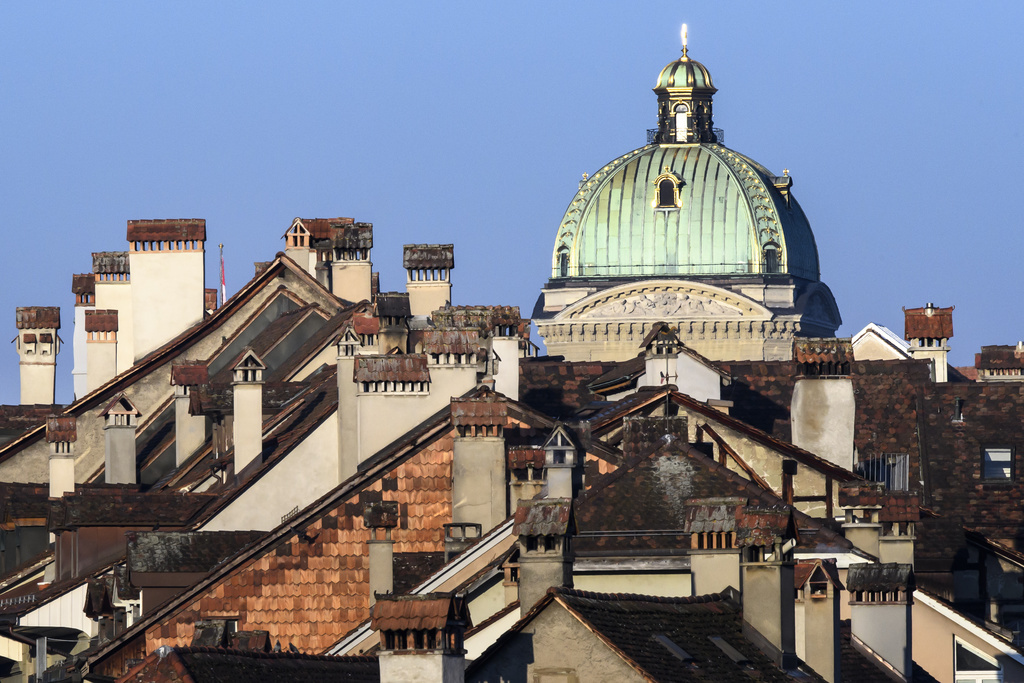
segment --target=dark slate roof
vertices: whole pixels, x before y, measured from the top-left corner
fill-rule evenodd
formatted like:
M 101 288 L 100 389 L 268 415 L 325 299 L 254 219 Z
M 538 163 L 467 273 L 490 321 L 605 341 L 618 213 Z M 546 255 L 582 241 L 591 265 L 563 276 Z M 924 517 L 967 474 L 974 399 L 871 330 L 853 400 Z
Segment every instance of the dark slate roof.
M 207 572 L 220 562 L 248 544 L 264 536 L 265 532 L 251 531 L 184 532 L 141 531 L 127 533 L 127 560 L 130 571 L 171 573 L 180 572 Z
M 217 498 L 216 494 L 198 493 L 183 494 L 167 492 L 151 492 L 143 493 L 135 489 L 116 486 L 97 486 L 86 488 L 80 487 L 72 494 L 50 501 L 49 524 L 51 530 L 95 526 L 134 527 L 159 525 L 168 526 L 184 526 L 207 505 Z
M 847 577 L 847 588 L 851 591 L 887 591 L 912 589 L 914 585 L 913 566 L 909 564 L 889 563 L 882 564 L 870 563 L 857 563 L 849 567 Z
M 611 394 L 614 389 L 629 387 L 639 376 L 646 374 L 646 360 L 643 353 L 633 358 L 619 363 L 591 382 L 587 388 L 596 393 L 607 391 Z
M 889 522 L 903 522 L 916 521 L 920 519 L 920 498 L 918 494 L 907 491 L 886 491 L 884 484 L 852 483 L 843 484 L 839 492 L 839 505 L 844 508 L 879 508 L 879 521 L 884 523 Z
M 397 594 L 407 593 L 440 570 L 445 565 L 445 552 L 411 552 L 409 553 L 395 553 L 393 561 L 394 591 Z
M 556 587 L 550 591 L 553 598 L 619 651 L 625 659 L 658 683 L 705 681 L 748 683 L 752 678 L 763 681 L 791 681 L 790 676 L 743 636 L 741 609 L 733 592 L 683 598 L 670 598 L 625 594 L 603 594 Z M 710 639 L 716 637 L 723 640 L 747 659 L 747 665 L 736 663 Z M 684 662 L 670 649 L 665 640 L 692 657 L 692 663 Z M 821 681 L 818 676 L 806 669 L 804 681 Z
M 564 535 L 570 527 L 572 514 L 572 501 L 568 499 L 540 499 L 542 500 L 521 501 L 514 515 L 514 521 L 513 534 L 534 536 L 543 535 Z
M 588 388 L 591 382 L 617 367 L 617 363 L 596 361 L 566 362 L 559 356 L 554 357 L 526 358 L 520 360 L 520 401 L 555 418 L 563 418 L 571 416 L 587 405 L 603 398 Z
M 355 382 L 376 382 L 380 381 L 399 382 L 430 382 L 426 355 L 410 354 L 407 355 L 377 355 L 359 356 L 355 359 L 354 378 Z
M 98 274 L 129 274 L 129 257 L 127 251 L 118 251 L 116 252 L 95 252 L 92 254 L 93 264 L 93 273 Z
M 1024 350 L 1014 345 L 1000 346 L 982 346 L 980 354 L 976 354 L 976 369 L 997 369 L 1004 368 L 1017 369 L 1024 368 Z
M 50 405 L 42 404 L 34 405 L 29 404 L 25 405 L 0 405 L 0 431 L 20 431 L 43 424 L 50 415 L 63 412 L 64 406 L 57 404 Z
M 87 273 L 83 274 L 74 274 L 72 277 L 72 293 L 81 295 L 84 294 L 93 294 L 95 291 L 95 275 L 92 273 Z
M 162 647 L 156 650 L 122 679 L 126 683 L 147 683 L 154 680 L 181 681 L 187 680 L 193 683 L 288 683 L 295 681 L 317 681 L 321 683 L 379 683 L 379 667 L 376 657 L 335 657 L 285 652 L 280 653 L 203 647 L 172 648 Z
M 195 387 L 190 394 L 190 413 L 194 415 L 227 414 L 233 414 L 233 385 L 226 383 L 211 383 Z M 301 382 L 264 382 L 262 386 L 262 405 L 264 414 L 270 414 L 279 410 L 303 391 L 308 388 L 308 384 Z
M 518 327 L 522 321 L 518 306 L 449 306 L 433 312 L 432 317 L 433 324 L 439 328 L 466 329 L 474 329 L 482 331 L 488 334 L 497 327 Z
M 383 317 L 411 317 L 411 312 L 408 293 L 384 292 L 378 294 L 374 297 L 374 301 L 377 315 Z
M 854 681 L 858 683 L 892 683 L 893 679 L 881 666 L 865 654 L 854 647 L 851 640 L 851 620 L 842 620 L 840 624 L 840 640 L 841 646 L 840 663 L 843 680 Z M 912 683 L 938 683 L 938 681 L 915 662 Z
M 320 248 L 333 248 L 349 250 L 366 249 L 371 249 L 373 245 L 373 227 L 371 223 L 356 223 L 352 222 L 344 223 L 335 222 L 330 225 L 326 235 L 321 238 L 315 240 L 315 247 Z
M 15 519 L 40 518 L 47 517 L 49 510 L 49 495 L 48 486 L 44 484 L 1 483 L 0 488 L 0 522 L 5 523 Z
M 406 244 L 403 249 L 403 267 L 407 269 L 449 269 L 454 268 L 454 244 Z

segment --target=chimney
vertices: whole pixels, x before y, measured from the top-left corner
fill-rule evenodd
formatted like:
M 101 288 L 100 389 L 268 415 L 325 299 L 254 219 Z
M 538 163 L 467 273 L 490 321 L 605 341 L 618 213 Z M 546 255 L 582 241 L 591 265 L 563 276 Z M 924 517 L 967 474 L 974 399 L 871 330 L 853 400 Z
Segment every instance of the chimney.
M 74 443 L 77 439 L 77 419 L 73 416 L 51 416 L 47 418 L 45 437 L 50 446 L 49 463 L 49 497 L 60 497 L 67 492 L 75 492 Z
M 372 263 L 369 258 L 372 245 L 372 223 L 354 223 L 349 219 L 327 219 L 331 220 L 346 220 L 347 224 L 330 223 L 330 235 L 328 239 L 332 253 L 331 270 L 331 290 L 334 295 L 342 299 L 355 302 L 371 299 L 371 279 Z
M 133 365 L 135 356 L 133 335 L 134 329 L 132 303 L 132 295 L 129 252 L 98 252 L 92 254 L 95 283 L 95 308 L 103 310 L 118 310 L 117 366 L 115 374 L 125 371 Z
M 123 392 L 112 399 L 99 416 L 104 417 L 105 455 L 105 479 L 108 484 L 137 484 L 136 441 L 137 423 L 141 413 Z
M 453 558 L 475 543 L 482 535 L 482 525 L 473 523 L 447 523 L 443 525 L 445 533 L 444 558 L 446 564 Z
M 520 343 L 524 338 L 528 338 L 530 319 L 523 320 L 520 316 L 519 308 L 515 306 L 500 306 L 492 308 L 491 331 L 491 345 L 490 372 L 494 380 L 494 389 L 511 400 L 519 400 L 519 389 L 520 375 L 519 371 L 520 351 Z
M 782 463 L 782 498 L 786 505 L 793 506 L 794 502 L 794 488 L 793 479 L 797 472 L 798 466 L 797 461 L 790 459 L 784 459 Z
M 510 488 L 509 497 L 510 509 L 516 509 L 520 501 L 526 501 L 534 499 L 547 484 L 545 465 L 547 453 L 542 447 L 518 445 L 507 448 L 507 466 L 509 474 L 509 484 Z
M 847 574 L 847 586 L 850 596 L 852 645 L 877 664 L 880 669 L 904 681 L 913 679 L 912 613 L 914 582 L 913 568 L 909 564 L 891 563 L 885 564 L 861 563 L 851 565 Z
M 267 368 L 251 348 L 247 348 L 233 368 L 233 421 L 234 471 L 237 477 L 244 470 L 246 466 L 261 455 L 263 446 L 262 439 L 262 425 L 263 421 L 262 400 L 263 373 Z
M 84 312 L 84 327 L 86 338 L 85 346 L 87 358 L 87 392 L 94 391 L 114 377 L 117 373 L 118 323 L 118 311 L 114 309 L 92 309 Z
M 72 275 L 72 291 L 75 297 L 73 348 L 72 352 L 74 365 L 72 370 L 74 394 L 76 400 L 88 393 L 88 377 L 86 343 L 85 316 L 86 311 L 94 309 L 95 305 L 95 277 L 92 273 Z
M 557 422 L 542 447 L 545 453 L 544 472 L 547 483 L 547 498 L 573 498 L 582 487 L 583 461 L 585 452 L 573 433 L 564 423 Z
M 520 610 L 522 617 L 541 599 L 552 586 L 573 587 L 573 560 L 570 545 L 571 536 L 576 532 L 571 499 L 543 499 L 521 502 L 515 513 L 513 533 L 518 536 L 519 556 L 519 592 Z
M 877 557 L 884 563 L 899 563 L 913 566 L 916 525 L 920 518 L 920 497 L 908 491 L 886 491 L 884 484 L 865 483 L 857 484 L 844 484 L 839 492 L 839 504 L 845 511 L 844 534 L 848 540 L 861 550 Z
M 374 311 L 379 320 L 379 328 L 378 343 L 379 353 L 384 354 L 390 353 L 394 348 L 406 354 L 408 347 L 409 328 L 408 323 L 411 313 L 410 295 L 405 293 L 387 292 L 374 296 Z
M 621 446 L 624 456 L 629 457 L 641 454 L 649 449 L 653 448 L 658 444 L 667 445 L 671 443 L 682 444 L 688 443 L 688 421 L 685 415 L 673 416 L 646 416 L 628 417 L 624 419 Z
M 60 325 L 60 307 L 17 307 L 16 312 L 16 326 L 19 334 L 15 339 L 20 368 L 20 401 L 22 405 L 54 405 L 55 385 L 56 356 L 59 352 L 61 340 L 58 336 Z
M 799 536 L 789 507 L 761 507 L 747 506 L 739 510 L 737 522 L 737 543 L 742 549 L 740 568 L 743 609 L 743 633 L 779 666 L 788 670 L 797 666 L 795 637 L 794 566 L 793 552 Z
M 453 449 L 452 482 L 453 509 L 451 522 L 479 524 L 486 530 L 490 530 L 506 518 L 508 514 L 505 468 L 506 461 L 504 431 L 507 419 L 507 402 L 503 397 L 489 393 L 480 398 L 451 399 L 451 419 L 456 432 Z
M 465 660 L 464 633 L 472 625 L 466 599 L 453 594 L 432 593 L 420 595 L 382 595 L 372 608 L 371 628 L 380 633 L 381 649 L 378 654 L 381 683 L 462 683 L 465 679 Z
M 312 276 L 316 277 L 315 267 L 316 263 L 316 251 L 313 247 L 313 237 L 306 225 L 304 220 L 296 216 L 284 236 L 286 243 L 285 255 L 287 256 L 304 270 Z
M 451 298 L 451 288 L 450 273 L 454 265 L 454 248 L 452 244 L 418 244 L 404 246 L 403 265 L 408 275 L 406 289 L 409 295 L 411 315 L 416 316 L 428 316 L 434 311 L 450 304 Z
M 338 404 L 337 415 L 339 434 L 339 482 L 344 481 L 356 474 L 360 460 L 360 452 L 357 401 L 357 385 L 354 378 L 355 370 L 355 359 L 360 350 L 360 336 L 356 333 L 353 322 L 349 321 L 343 325 L 337 345 L 337 362 Z
M 394 556 L 394 542 L 391 531 L 399 526 L 399 504 L 394 501 L 380 501 L 365 505 L 364 511 L 364 523 L 370 533 L 368 553 L 369 575 L 369 600 L 372 607 L 378 595 L 392 594 L 394 588 L 393 564 Z
M 192 361 L 173 365 L 171 369 L 171 384 L 174 388 L 175 438 L 175 467 L 180 467 L 205 443 L 207 436 L 207 421 L 205 415 L 190 415 L 191 392 L 197 387 L 209 381 L 208 367 L 201 361 Z
M 794 340 L 793 356 L 800 374 L 795 383 L 791 407 L 792 443 L 821 457 L 847 470 L 853 470 L 854 429 L 855 423 L 855 398 L 849 367 L 854 359 L 851 339 L 808 338 Z
M 682 344 L 673 328 L 665 322 L 656 322 L 641 344 L 645 359 L 645 373 L 643 381 L 646 386 L 656 386 L 679 385 L 679 374 L 678 359 Z
M 924 308 L 903 309 L 905 314 L 905 340 L 910 343 L 909 351 L 912 358 L 930 360 L 932 365 L 932 381 L 937 382 L 948 382 L 948 363 L 947 358 L 949 350 L 948 341 L 953 335 L 952 314 L 955 307 L 940 308 L 928 302 Z
M 132 323 L 134 355 L 130 362 L 151 352 L 190 326 L 203 320 L 205 312 L 205 254 L 206 224 L 204 219 L 170 219 L 166 220 L 132 220 L 127 222 L 128 255 L 132 277 L 131 291 Z
M 829 683 L 837 683 L 841 680 L 840 601 L 843 587 L 834 558 L 800 563 L 795 567 L 796 609 L 796 641 L 797 655 Z

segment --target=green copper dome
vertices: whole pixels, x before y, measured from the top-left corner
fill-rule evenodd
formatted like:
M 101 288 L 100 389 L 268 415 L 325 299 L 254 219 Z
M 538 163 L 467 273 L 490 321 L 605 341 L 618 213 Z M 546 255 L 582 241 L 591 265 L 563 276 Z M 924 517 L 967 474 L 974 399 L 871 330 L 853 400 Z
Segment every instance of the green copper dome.
M 820 276 L 816 245 L 807 219 L 790 191 L 792 180 L 787 176 L 777 177 L 754 161 L 719 144 L 651 144 L 614 160 L 582 183 L 561 221 L 553 255 L 553 277 L 619 277 L 708 276 L 782 273 L 817 282 Z
M 702 63 L 684 57 L 669 64 L 660 72 L 655 89 L 682 88 L 691 88 L 715 90 L 710 73 Z

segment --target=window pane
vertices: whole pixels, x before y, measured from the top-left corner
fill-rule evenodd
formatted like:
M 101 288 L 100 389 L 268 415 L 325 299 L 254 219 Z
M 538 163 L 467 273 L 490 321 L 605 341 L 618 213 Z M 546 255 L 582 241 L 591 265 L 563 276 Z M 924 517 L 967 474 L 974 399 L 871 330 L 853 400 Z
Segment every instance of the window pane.
M 1008 448 L 986 448 L 984 452 L 983 473 L 983 478 L 988 479 L 1010 479 L 1012 475 L 1012 451 Z
M 982 657 L 963 646 L 960 642 L 956 642 L 955 655 L 956 668 L 957 672 L 978 672 L 999 671 L 1000 667 L 991 663 L 986 659 Z

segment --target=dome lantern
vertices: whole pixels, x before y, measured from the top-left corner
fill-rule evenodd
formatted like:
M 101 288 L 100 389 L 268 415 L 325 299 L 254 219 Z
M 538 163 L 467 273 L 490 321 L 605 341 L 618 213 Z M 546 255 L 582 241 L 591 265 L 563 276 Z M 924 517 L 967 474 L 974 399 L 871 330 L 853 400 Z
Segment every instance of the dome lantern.
M 686 27 L 684 23 L 682 31 L 682 56 L 669 64 L 660 72 L 654 92 L 658 95 L 658 132 L 655 142 L 662 144 L 714 143 L 718 141 L 713 128 L 712 99 L 716 90 L 706 66 L 688 57 Z

